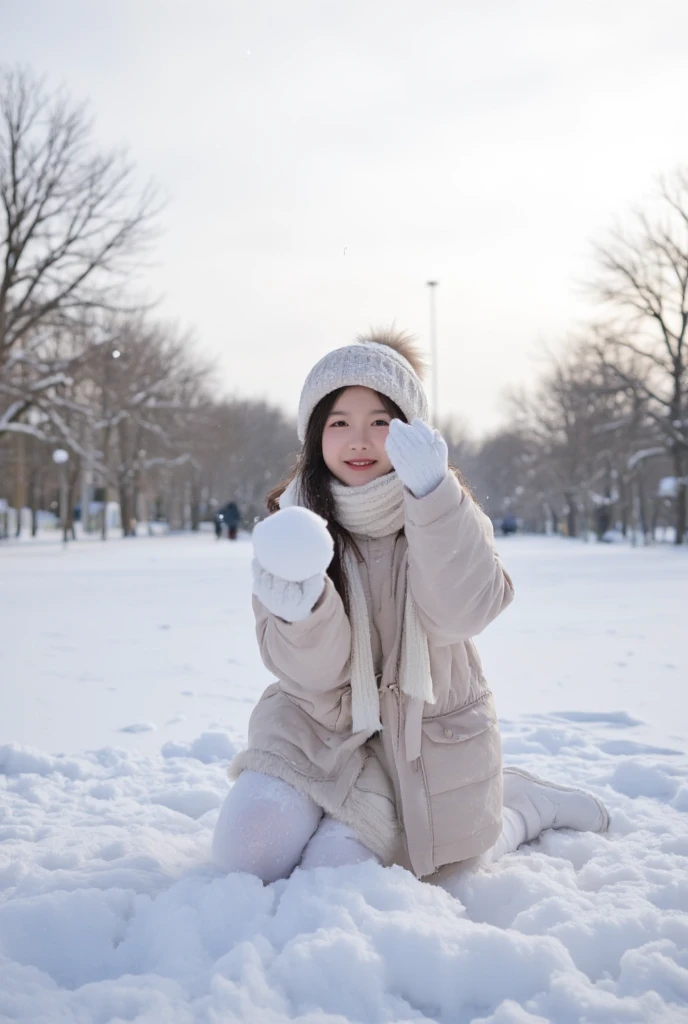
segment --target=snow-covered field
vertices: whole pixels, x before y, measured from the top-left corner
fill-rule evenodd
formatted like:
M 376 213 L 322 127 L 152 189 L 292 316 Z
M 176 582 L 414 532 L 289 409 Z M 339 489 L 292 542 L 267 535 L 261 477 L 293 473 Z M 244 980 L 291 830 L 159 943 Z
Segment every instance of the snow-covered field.
M 555 539 L 511 538 L 499 546 L 517 587 L 517 603 L 478 641 L 501 713 L 506 760 L 559 780 L 591 787 L 605 799 L 614 817 L 610 836 L 553 833 L 483 871 L 455 873 L 438 886 L 420 883 L 406 872 L 372 865 L 296 874 L 267 888 L 248 876 L 221 876 L 209 863 L 209 842 L 217 810 L 228 788 L 224 765 L 244 739 L 251 707 L 269 678 L 255 650 L 249 595 L 249 546 L 203 535 L 69 545 L 31 543 L 0 546 L 0 1021 L 165 1024 L 407 1022 L 518 1024 L 592 1022 L 684 1022 L 688 1019 L 688 551 L 582 545 Z

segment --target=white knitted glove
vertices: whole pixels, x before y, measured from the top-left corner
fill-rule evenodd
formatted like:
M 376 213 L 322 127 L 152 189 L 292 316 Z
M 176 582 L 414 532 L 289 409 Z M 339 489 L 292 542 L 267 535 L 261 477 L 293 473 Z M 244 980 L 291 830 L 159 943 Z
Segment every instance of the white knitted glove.
M 448 471 L 448 450 L 447 445 L 438 430 L 432 428 L 421 419 L 415 418 L 410 425 L 399 419 L 392 419 L 386 442 L 386 450 L 389 458 L 401 481 L 416 498 L 422 498 L 429 494 L 442 482 Z
M 321 595 L 325 585 L 325 572 L 333 556 L 334 544 L 324 519 L 310 511 L 297 506 L 281 510 L 257 525 L 253 532 L 254 555 L 253 572 L 253 592 L 269 611 L 286 621 L 293 622 L 307 618 Z
M 272 614 L 288 622 L 296 622 L 308 618 L 321 595 L 325 585 L 325 573 L 319 573 L 301 582 L 288 581 L 263 569 L 255 557 L 252 563 L 253 577 L 253 593 Z

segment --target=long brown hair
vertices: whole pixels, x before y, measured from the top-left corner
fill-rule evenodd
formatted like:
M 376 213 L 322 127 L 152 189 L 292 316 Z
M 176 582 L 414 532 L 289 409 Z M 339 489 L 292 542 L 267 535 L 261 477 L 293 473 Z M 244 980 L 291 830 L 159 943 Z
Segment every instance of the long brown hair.
M 309 421 L 302 449 L 292 473 L 267 495 L 267 506 L 270 513 L 278 511 L 280 507 L 279 500 L 287 487 L 297 475 L 300 479 L 300 503 L 325 519 L 334 541 L 334 556 L 327 571 L 335 586 L 348 613 L 347 583 L 342 558 L 347 547 L 357 551 L 353 537 L 338 521 L 332 486 L 333 477 L 324 460 L 322 450 L 322 438 L 328 417 L 335 403 L 346 388 L 342 387 L 327 394 L 315 407 Z M 406 417 L 397 405 L 385 395 L 378 393 L 381 403 L 392 418 L 399 418 L 406 423 Z

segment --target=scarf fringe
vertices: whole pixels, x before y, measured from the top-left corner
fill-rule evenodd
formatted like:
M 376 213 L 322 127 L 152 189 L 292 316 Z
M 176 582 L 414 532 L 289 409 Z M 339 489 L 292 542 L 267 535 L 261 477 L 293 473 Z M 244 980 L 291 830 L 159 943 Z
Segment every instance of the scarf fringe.
M 374 732 L 381 729 L 378 685 L 375 673 L 370 642 L 370 628 L 365 597 L 359 573 L 357 560 L 351 551 L 347 550 L 344 556 L 344 564 L 349 591 L 350 619 L 352 630 L 351 659 L 353 732 Z

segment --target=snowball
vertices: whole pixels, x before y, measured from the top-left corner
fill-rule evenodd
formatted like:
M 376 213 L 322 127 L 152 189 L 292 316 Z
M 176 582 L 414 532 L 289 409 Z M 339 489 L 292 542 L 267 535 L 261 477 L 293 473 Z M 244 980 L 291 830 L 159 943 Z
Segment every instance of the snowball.
M 309 510 L 299 507 L 291 507 L 278 512 L 255 526 L 253 533 L 253 542 L 256 559 L 265 570 L 288 581 L 301 582 L 319 573 L 324 573 L 333 556 L 334 545 L 325 520 Z

